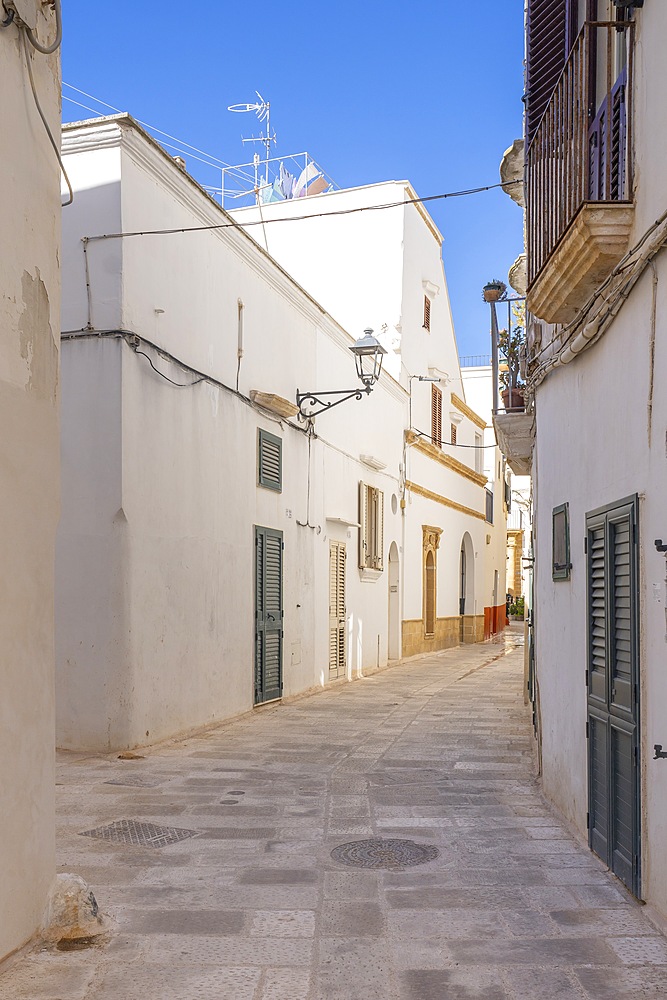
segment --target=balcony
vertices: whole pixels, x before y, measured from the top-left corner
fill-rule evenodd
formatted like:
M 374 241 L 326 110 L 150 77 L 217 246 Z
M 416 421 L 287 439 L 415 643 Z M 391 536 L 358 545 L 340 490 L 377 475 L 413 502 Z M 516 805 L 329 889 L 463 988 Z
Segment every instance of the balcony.
M 526 166 L 528 271 L 527 308 L 533 315 L 549 323 L 569 323 L 627 250 L 634 213 L 632 201 L 631 118 L 633 22 L 618 21 L 584 23 L 528 150 Z

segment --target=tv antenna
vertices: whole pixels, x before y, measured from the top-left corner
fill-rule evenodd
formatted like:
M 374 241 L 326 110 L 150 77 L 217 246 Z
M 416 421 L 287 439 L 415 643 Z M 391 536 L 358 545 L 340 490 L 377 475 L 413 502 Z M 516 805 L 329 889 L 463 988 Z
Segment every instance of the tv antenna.
M 241 103 L 228 106 L 228 111 L 239 113 L 255 112 L 260 123 L 266 122 L 266 135 L 262 131 L 258 137 L 241 138 L 242 143 L 262 143 L 265 148 L 265 175 L 264 182 L 265 186 L 269 187 L 269 170 L 271 143 L 277 144 L 276 133 L 271 131 L 270 124 L 270 102 L 266 101 L 257 90 L 258 103 Z M 255 178 L 255 196 L 259 203 L 259 166 L 261 161 L 259 153 L 255 153 L 253 159 Z

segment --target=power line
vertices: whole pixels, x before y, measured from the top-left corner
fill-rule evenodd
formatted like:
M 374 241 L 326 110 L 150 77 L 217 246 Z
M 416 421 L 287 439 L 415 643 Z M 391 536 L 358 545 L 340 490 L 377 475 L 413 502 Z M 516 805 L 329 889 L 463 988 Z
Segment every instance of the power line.
M 413 204 L 421 204 L 434 201 L 468 196 L 499 188 L 504 189 L 513 184 L 523 183 L 522 179 L 438 194 L 375 205 L 336 210 L 305 215 L 253 220 L 243 222 L 231 221 L 203 226 L 184 227 L 169 229 L 122 232 L 85 237 L 87 241 L 124 238 L 141 236 L 181 234 L 191 232 L 213 231 L 230 228 L 241 229 L 257 225 L 266 225 L 278 222 L 296 222 L 308 219 L 347 215 L 368 211 L 378 211 Z

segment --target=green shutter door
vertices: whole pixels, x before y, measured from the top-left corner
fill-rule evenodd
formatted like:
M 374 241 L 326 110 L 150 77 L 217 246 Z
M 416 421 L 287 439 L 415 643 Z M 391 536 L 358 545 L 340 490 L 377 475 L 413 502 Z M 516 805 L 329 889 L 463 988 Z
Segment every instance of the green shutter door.
M 283 635 L 283 539 L 282 532 L 269 528 L 255 527 L 255 660 L 254 699 L 256 704 L 282 697 Z
M 589 845 L 636 896 L 639 892 L 639 862 L 638 689 L 638 597 L 637 498 L 632 498 L 587 515 L 588 642 L 589 826 Z

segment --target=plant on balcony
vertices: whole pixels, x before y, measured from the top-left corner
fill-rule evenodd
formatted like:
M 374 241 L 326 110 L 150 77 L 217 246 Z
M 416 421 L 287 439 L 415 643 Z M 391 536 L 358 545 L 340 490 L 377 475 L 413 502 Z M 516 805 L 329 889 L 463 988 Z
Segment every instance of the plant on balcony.
M 525 308 L 523 303 L 517 303 L 512 309 L 514 324 L 507 329 L 503 329 L 499 331 L 498 345 L 500 354 L 507 367 L 499 376 L 503 404 L 506 410 L 525 410 L 525 401 L 524 396 L 525 384 L 520 377 L 520 369 L 521 357 L 525 347 Z

